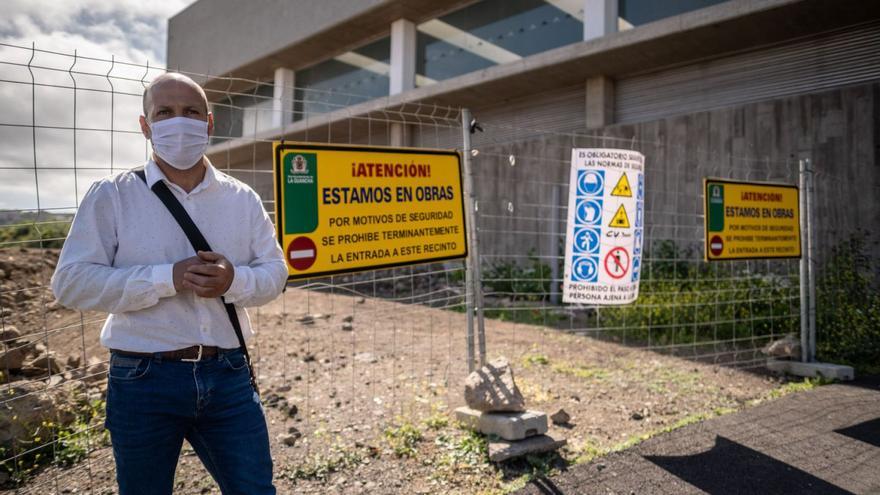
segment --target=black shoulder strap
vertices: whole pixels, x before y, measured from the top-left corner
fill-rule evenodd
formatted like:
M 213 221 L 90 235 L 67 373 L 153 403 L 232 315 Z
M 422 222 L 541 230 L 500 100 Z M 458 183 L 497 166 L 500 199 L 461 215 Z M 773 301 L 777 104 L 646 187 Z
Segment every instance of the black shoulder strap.
M 150 188 L 166 207 L 184 232 L 195 251 L 212 251 L 209 244 L 184 208 L 163 181 L 159 180 Z M 246 345 L 237 312 L 233 304 L 224 302 L 225 300 L 221 295 L 221 301 L 225 308 L 247 362 L 253 387 L 259 393 L 256 382 L 256 378 Z M 140 166 L 132 171 L 147 185 L 147 181 L 144 169 Z

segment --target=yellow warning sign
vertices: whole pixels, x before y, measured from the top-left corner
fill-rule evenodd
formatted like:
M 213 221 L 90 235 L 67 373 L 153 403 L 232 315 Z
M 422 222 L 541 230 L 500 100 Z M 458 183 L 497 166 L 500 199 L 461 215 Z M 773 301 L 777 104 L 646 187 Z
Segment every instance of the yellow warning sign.
M 632 197 L 632 193 L 631 189 L 626 173 L 623 173 L 611 193 L 612 196 L 628 197 Z
M 624 205 L 621 204 L 618 209 L 611 221 L 609 226 L 615 228 L 630 228 L 630 223 L 627 214 L 625 210 Z M 625 178 L 625 175 L 621 176 Z
M 707 178 L 704 182 L 706 239 L 705 244 L 706 260 L 778 258 L 800 257 L 799 192 L 797 187 L 792 185 L 733 181 Z
M 287 259 L 290 280 L 372 269 L 460 258 L 467 256 L 460 164 L 459 155 L 453 151 L 275 142 L 274 146 L 276 214 L 277 234 Z

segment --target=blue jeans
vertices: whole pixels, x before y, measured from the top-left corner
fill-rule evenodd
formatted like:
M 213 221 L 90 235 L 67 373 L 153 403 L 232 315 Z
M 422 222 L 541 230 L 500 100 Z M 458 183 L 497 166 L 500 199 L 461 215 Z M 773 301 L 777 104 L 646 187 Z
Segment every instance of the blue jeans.
M 111 357 L 108 383 L 106 428 L 110 431 L 120 495 L 172 494 L 175 471 L 184 438 L 188 440 L 224 494 L 276 494 L 272 482 L 272 466 L 266 421 L 258 398 L 249 381 L 249 372 L 242 351 L 236 349 L 197 363 L 125 356 L 113 353 Z

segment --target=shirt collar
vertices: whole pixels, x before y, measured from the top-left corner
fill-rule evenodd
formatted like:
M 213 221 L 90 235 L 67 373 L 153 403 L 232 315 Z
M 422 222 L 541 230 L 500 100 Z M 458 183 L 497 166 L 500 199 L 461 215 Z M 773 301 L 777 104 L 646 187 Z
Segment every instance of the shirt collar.
M 160 180 L 164 180 L 169 187 L 176 188 L 184 192 L 179 186 L 171 182 L 162 171 L 160 167 L 156 164 L 155 160 L 150 158 L 145 166 L 145 175 L 148 187 L 151 188 L 154 184 Z M 215 169 L 208 158 L 204 157 L 206 161 L 206 170 L 205 175 L 201 183 L 196 186 L 189 194 L 194 194 L 213 185 L 217 180 Z

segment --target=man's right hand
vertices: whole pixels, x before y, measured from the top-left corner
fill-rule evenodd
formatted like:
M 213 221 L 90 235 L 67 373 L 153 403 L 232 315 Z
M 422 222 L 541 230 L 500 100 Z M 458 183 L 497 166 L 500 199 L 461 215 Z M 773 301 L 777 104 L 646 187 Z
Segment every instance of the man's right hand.
M 185 274 L 190 266 L 203 264 L 206 263 L 197 256 L 194 256 L 175 263 L 173 267 L 173 281 L 176 292 L 181 292 L 184 288 L 183 283 Z

